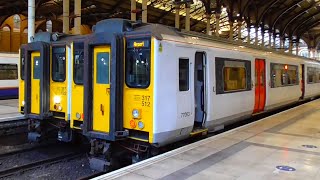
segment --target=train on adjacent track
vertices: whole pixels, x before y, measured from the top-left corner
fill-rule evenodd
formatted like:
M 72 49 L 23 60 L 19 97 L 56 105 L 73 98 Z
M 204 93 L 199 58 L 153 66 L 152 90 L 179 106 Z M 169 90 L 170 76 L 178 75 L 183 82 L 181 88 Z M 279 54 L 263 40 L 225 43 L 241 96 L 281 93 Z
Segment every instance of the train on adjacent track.
M 0 99 L 17 98 L 18 98 L 19 77 L 18 69 L 19 63 L 19 54 L 17 53 L 1 53 L 0 56 Z
M 20 110 L 29 120 L 29 140 L 39 140 L 53 130 L 60 141 L 73 141 L 75 133 L 85 135 L 91 141 L 90 164 L 93 169 L 107 171 L 121 157 L 129 156 L 136 162 L 156 154 L 159 148 L 165 145 L 194 136 L 207 134 L 208 131 L 216 131 L 222 129 L 227 125 L 298 101 L 315 97 L 320 95 L 320 63 L 317 61 L 226 40 L 192 32 L 184 32 L 164 25 L 136 23 L 120 19 L 109 19 L 97 23 L 92 34 L 83 36 L 69 36 L 61 34 L 41 33 L 35 35 L 34 42 L 21 46 L 22 77 L 20 81 Z

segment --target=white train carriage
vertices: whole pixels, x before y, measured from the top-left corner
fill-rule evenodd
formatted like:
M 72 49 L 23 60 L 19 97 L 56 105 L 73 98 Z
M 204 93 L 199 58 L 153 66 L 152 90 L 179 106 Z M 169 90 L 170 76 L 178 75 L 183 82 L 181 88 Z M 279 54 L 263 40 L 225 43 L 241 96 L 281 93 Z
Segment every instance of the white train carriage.
M 13 53 L 0 53 L 0 99 L 15 98 L 19 97 L 18 96 L 18 89 L 19 83 L 18 79 L 20 76 L 19 72 L 18 74 L 19 62 L 19 54 Z
M 320 95 L 319 62 L 266 50 L 247 47 L 237 44 L 209 40 L 210 37 L 197 34 L 189 34 L 164 30 L 161 38 L 154 41 L 154 78 L 154 110 L 153 120 L 154 124 L 153 143 L 160 145 L 167 144 L 200 132 L 218 130 L 231 123 L 251 116 L 263 112 L 296 102 L 301 99 L 314 97 Z

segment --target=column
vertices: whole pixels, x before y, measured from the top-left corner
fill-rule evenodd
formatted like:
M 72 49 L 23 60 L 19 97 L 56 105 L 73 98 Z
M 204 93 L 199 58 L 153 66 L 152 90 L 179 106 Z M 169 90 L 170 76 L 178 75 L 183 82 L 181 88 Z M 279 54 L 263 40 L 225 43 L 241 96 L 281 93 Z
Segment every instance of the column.
M 136 10 L 136 0 L 131 0 L 131 21 L 136 21 L 136 12 L 135 14 Z
M 142 21 L 143 23 L 147 23 L 147 13 L 148 15 L 147 8 L 147 4 L 148 0 L 142 0 Z
M 258 27 L 256 25 L 255 30 L 255 45 L 258 46 Z
M 180 5 L 176 4 L 175 7 L 175 28 L 179 29 L 180 27 Z
M 267 32 L 269 33 L 269 37 L 268 44 L 269 42 L 268 47 L 271 48 L 272 48 L 272 44 L 271 39 L 272 41 L 272 35 L 271 31 Z
M 284 47 L 284 41 L 282 37 L 280 37 L 280 51 L 283 51 Z
M 238 22 L 238 41 L 241 42 L 242 40 L 242 32 L 241 34 L 242 26 L 242 22 L 240 19 Z
M 69 0 L 63 0 L 63 33 L 68 34 L 69 32 Z
M 230 30 L 229 31 L 229 40 L 233 40 L 233 33 L 234 35 L 233 31 L 234 33 L 233 26 L 233 21 L 229 21 Z
M 265 45 L 265 41 L 264 43 L 265 39 L 265 32 L 264 28 L 261 28 L 261 33 L 262 39 L 261 46 L 264 47 Z
M 206 31 L 207 35 L 210 35 L 211 31 L 211 22 L 210 24 L 211 18 L 211 14 L 206 14 L 206 18 L 207 22 Z
M 299 55 L 299 39 L 296 39 L 296 55 Z
M 292 36 L 289 40 L 289 54 L 292 54 L 293 43 Z
M 276 49 L 276 42 L 277 38 L 276 40 L 276 34 L 273 34 L 273 48 Z
M 215 16 L 216 28 L 216 36 L 219 37 L 220 25 L 220 14 L 218 13 L 217 12 Z
M 185 29 L 186 31 L 190 31 L 190 4 L 188 3 L 186 3 L 186 14 L 185 25 Z
M 34 37 L 35 31 L 35 0 L 28 0 L 28 42 L 31 42 L 31 38 Z
M 248 34 L 247 39 L 247 43 L 249 43 L 250 45 L 251 41 L 251 26 L 249 23 L 247 26 L 247 32 Z
M 308 58 L 311 58 L 311 50 L 312 49 L 308 48 Z
M 81 0 L 75 0 L 74 3 L 74 12 L 75 16 L 74 23 L 74 33 L 77 34 L 81 34 Z

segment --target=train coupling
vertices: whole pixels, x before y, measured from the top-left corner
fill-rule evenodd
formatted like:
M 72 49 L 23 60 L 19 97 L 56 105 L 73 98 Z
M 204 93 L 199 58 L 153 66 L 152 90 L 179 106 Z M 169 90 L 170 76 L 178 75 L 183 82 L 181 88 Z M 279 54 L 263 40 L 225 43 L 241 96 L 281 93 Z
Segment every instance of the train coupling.
M 35 132 L 29 132 L 28 135 L 28 140 L 32 142 L 39 142 L 41 138 L 41 135 L 39 133 Z
M 58 132 L 58 138 L 57 136 L 58 141 L 65 142 L 71 142 L 73 139 L 73 133 L 69 128 L 67 129 L 60 129 Z
M 101 159 L 97 157 L 91 157 L 89 158 L 90 168 L 101 172 L 106 172 L 108 171 L 111 164 L 110 162 L 105 159 Z

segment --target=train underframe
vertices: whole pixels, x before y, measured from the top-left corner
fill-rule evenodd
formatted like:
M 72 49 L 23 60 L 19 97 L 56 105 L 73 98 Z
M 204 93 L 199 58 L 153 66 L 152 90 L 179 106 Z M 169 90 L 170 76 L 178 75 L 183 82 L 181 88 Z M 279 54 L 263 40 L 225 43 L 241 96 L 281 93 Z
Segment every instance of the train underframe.
M 90 167 L 95 170 L 105 172 L 112 170 L 117 169 L 125 165 L 136 163 L 154 156 L 160 153 L 160 149 L 146 142 L 139 141 L 127 138 L 115 141 L 109 141 L 101 139 L 91 138 L 86 138 L 90 144 L 89 159 Z M 72 142 L 76 141 L 76 134 L 81 135 L 82 139 L 84 137 L 81 133 L 71 129 L 69 123 L 64 120 L 60 119 L 56 119 L 52 118 L 52 119 L 39 120 L 35 119 L 29 119 L 28 130 L 29 128 L 28 137 L 29 142 L 43 142 L 56 139 L 62 142 Z
M 89 154 L 90 167 L 95 170 L 106 172 L 110 170 L 117 169 L 124 165 L 127 165 L 139 162 L 159 154 L 160 151 L 159 148 L 153 146 L 148 143 L 138 141 L 134 140 L 128 139 L 112 142 L 100 139 L 91 139 L 90 142 L 91 146 Z
M 51 118 L 49 119 L 41 120 L 33 119 L 29 119 L 28 126 L 28 140 L 32 142 L 40 142 L 46 140 L 55 138 L 60 141 L 65 142 L 70 142 L 74 140 L 74 131 L 70 129 L 70 127 L 69 123 L 64 120 L 60 119 Z

